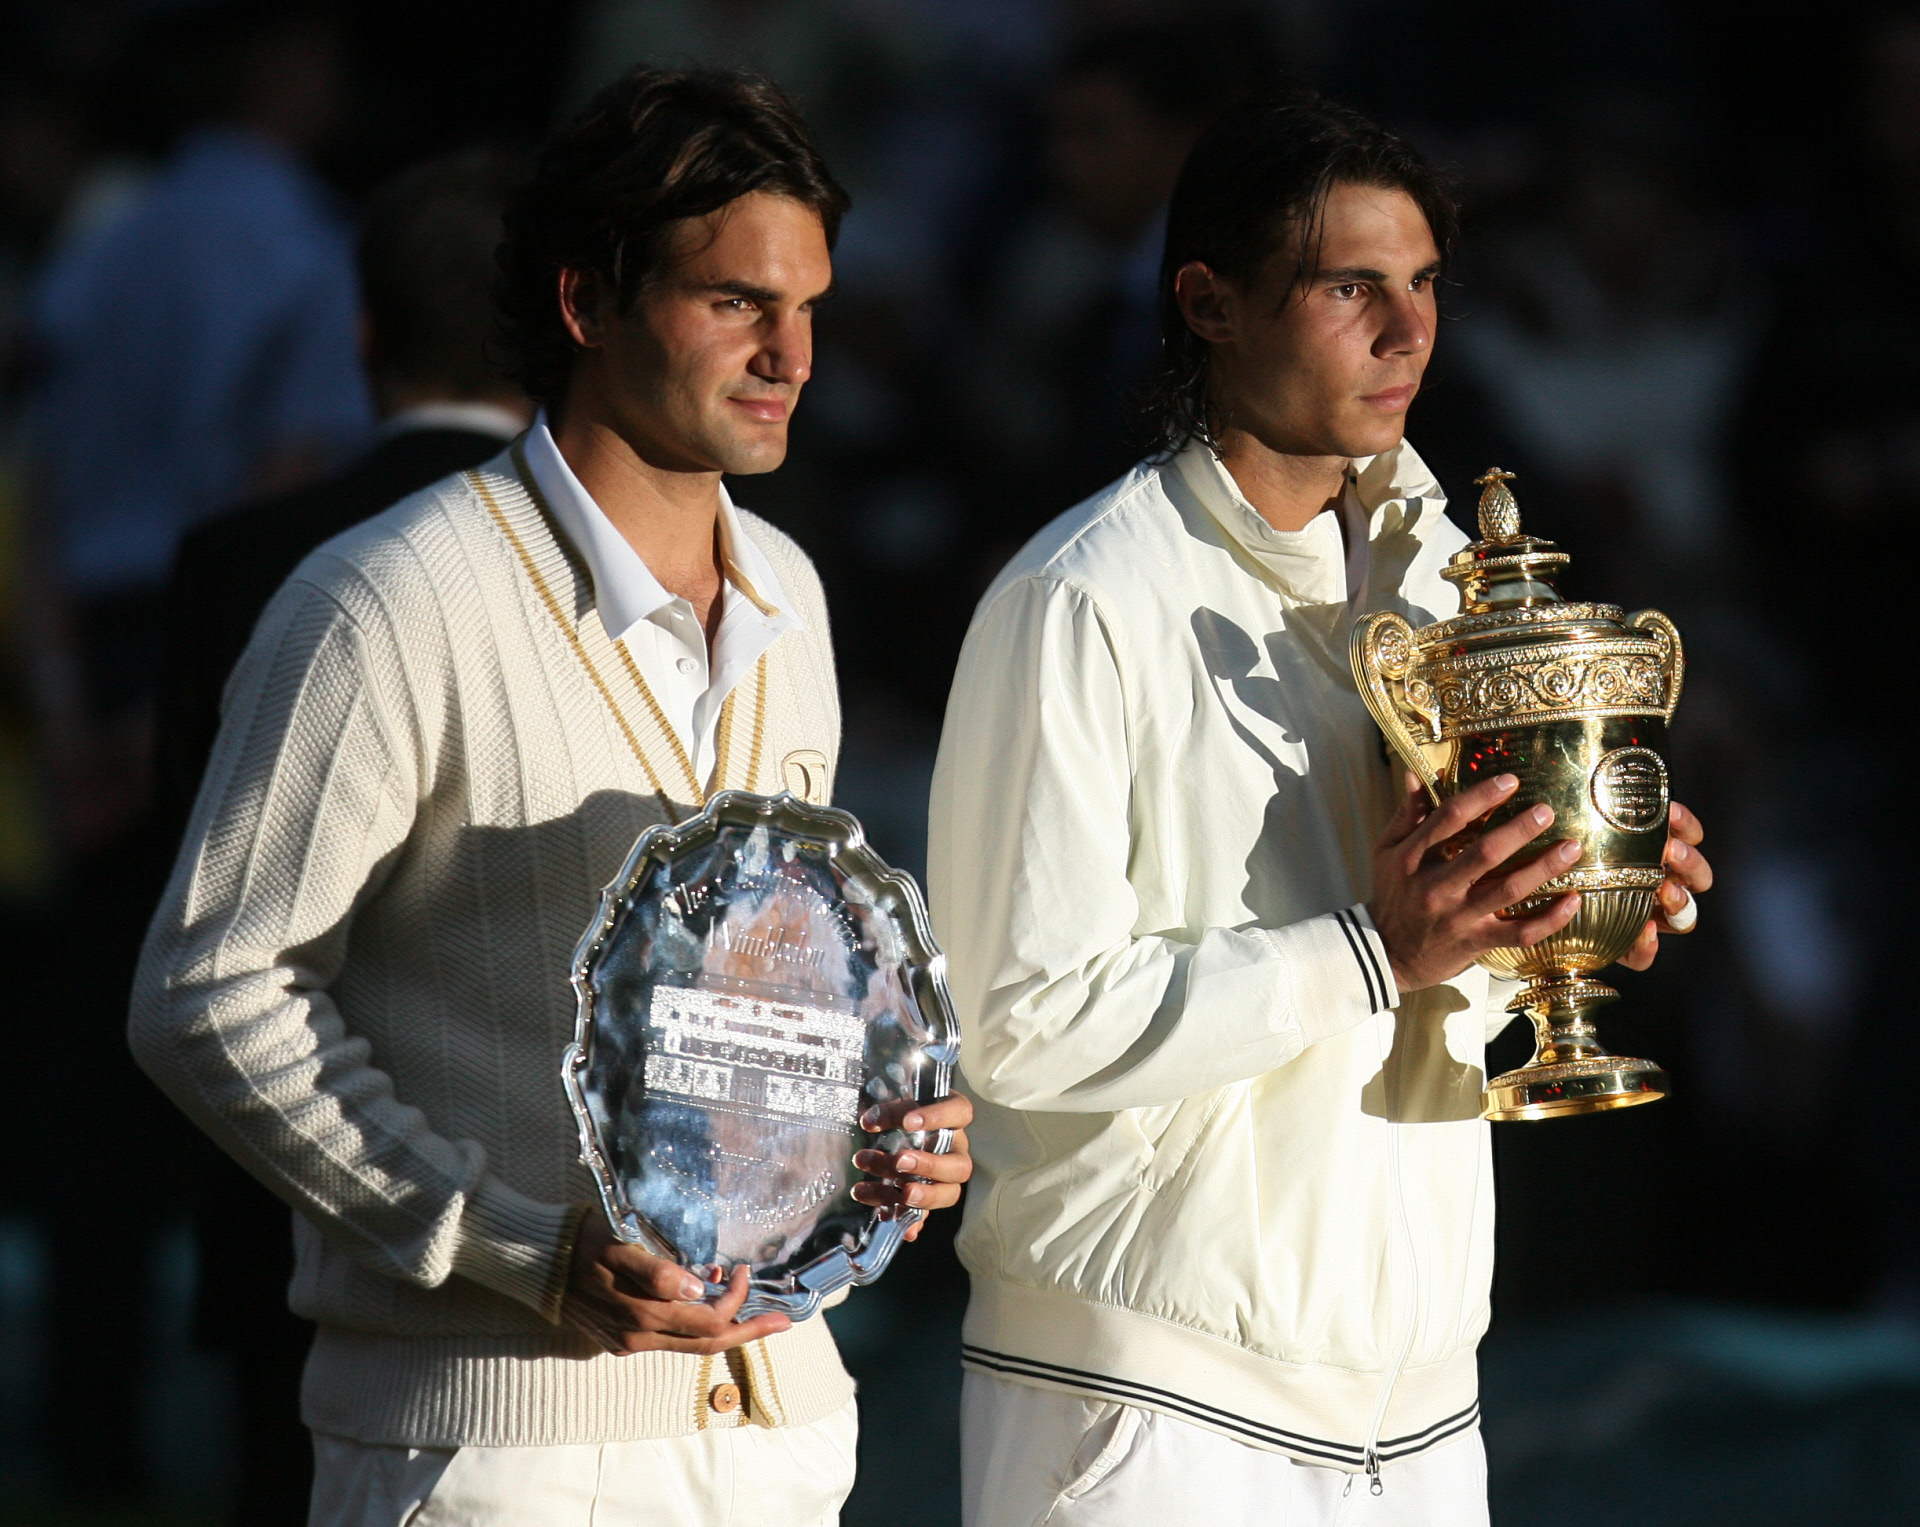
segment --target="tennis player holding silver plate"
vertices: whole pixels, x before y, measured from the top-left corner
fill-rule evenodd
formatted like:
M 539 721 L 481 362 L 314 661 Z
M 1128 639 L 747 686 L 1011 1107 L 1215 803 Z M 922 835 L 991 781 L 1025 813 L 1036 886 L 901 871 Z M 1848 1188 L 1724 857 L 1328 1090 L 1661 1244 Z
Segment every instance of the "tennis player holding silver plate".
M 616 1236 L 695 1270 L 714 1299 L 726 1293 L 732 1268 L 747 1263 L 752 1281 L 739 1318 L 772 1311 L 804 1319 L 835 1289 L 876 1279 L 923 1210 L 863 1205 L 853 1197 L 856 1149 L 948 1151 L 951 1131 L 866 1137 L 859 1126 L 863 1111 L 897 1102 L 930 1103 L 949 1092 L 958 1029 L 918 886 L 871 851 L 856 818 L 842 811 L 732 790 L 687 822 L 650 828 L 637 843 L 575 955 L 578 1032 L 563 1061 L 563 1080 L 581 1131 L 582 1152 Z

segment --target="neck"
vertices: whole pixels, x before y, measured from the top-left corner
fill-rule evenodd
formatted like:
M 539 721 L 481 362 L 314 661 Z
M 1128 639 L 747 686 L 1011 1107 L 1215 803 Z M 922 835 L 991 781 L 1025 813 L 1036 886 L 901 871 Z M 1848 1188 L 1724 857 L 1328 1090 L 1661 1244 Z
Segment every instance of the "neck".
M 1245 498 L 1277 532 L 1299 532 L 1323 511 L 1338 509 L 1352 459 L 1343 456 L 1295 455 L 1274 450 L 1243 430 L 1228 428 L 1218 440 L 1221 459 Z
M 718 470 L 692 471 L 663 467 L 652 461 L 609 421 L 570 398 L 558 421 L 549 421 L 559 451 L 585 490 L 668 592 L 688 600 L 711 635 L 720 605 L 722 577 L 717 542 L 721 474 Z

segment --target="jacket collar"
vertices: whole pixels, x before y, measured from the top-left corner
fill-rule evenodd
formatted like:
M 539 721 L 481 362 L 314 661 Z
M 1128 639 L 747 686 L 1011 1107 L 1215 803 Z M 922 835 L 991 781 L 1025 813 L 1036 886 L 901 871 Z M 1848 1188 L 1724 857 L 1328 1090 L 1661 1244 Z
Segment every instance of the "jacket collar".
M 1348 559 L 1339 525 L 1329 513 L 1319 516 L 1298 532 L 1278 532 L 1255 510 L 1211 448 L 1197 439 L 1177 454 L 1170 465 L 1239 549 L 1288 597 L 1306 605 L 1342 602 L 1358 591 L 1348 588 Z M 1396 588 L 1410 558 L 1400 548 L 1420 540 L 1444 511 L 1446 500 L 1429 469 L 1404 439 L 1387 453 L 1354 460 L 1346 500 L 1346 509 L 1365 524 L 1373 572 L 1389 577 Z M 1398 554 L 1382 556 L 1390 543 Z M 1368 580 L 1379 588 L 1379 577 Z

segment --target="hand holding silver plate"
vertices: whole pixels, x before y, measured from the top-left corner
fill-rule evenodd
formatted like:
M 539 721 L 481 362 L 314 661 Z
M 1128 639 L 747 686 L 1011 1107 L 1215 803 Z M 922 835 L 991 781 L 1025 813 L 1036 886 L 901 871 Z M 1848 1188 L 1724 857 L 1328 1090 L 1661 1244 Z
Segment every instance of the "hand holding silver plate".
M 649 829 L 636 844 L 575 953 L 576 1035 L 563 1060 L 563 1083 L 580 1131 L 581 1149 L 615 1237 L 693 1269 L 711 1301 L 725 1296 L 731 1268 L 746 1264 L 751 1288 L 737 1318 L 772 1312 L 805 1319 L 831 1291 L 878 1278 L 923 1210 L 864 1205 L 854 1197 L 856 1149 L 948 1151 L 951 1130 L 863 1135 L 862 1114 L 932 1103 L 949 1092 L 960 1036 L 919 887 L 873 853 L 856 818 L 843 811 L 736 791 L 717 794 L 695 818 Z

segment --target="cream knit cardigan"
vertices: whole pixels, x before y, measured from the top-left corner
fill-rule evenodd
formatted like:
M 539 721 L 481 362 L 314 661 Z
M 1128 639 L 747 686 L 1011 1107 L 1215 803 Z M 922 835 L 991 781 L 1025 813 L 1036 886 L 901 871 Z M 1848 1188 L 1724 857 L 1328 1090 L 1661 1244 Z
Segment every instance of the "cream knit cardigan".
M 657 1352 L 617 1358 L 596 1352 L 557 1323 L 570 1211 L 592 1196 L 558 1074 L 575 1015 L 567 977 L 574 945 L 635 838 L 662 810 L 621 718 L 670 792 L 683 780 L 670 743 L 596 614 L 590 578 L 501 455 L 478 472 L 448 478 L 314 552 L 269 605 L 228 687 L 223 728 L 172 878 L 149 934 L 132 1002 L 131 1043 L 148 1074 L 218 1142 L 297 1211 L 293 1309 L 319 1323 L 302 1408 L 312 1428 L 364 1441 L 417 1446 L 567 1444 L 663 1437 L 717 1425 L 807 1423 L 843 1406 L 853 1391 L 823 1319 L 716 1359 Z M 802 620 L 737 688 L 724 785 L 827 799 L 840 728 L 835 678 L 820 582 L 802 551 L 767 523 L 742 512 L 740 522 L 771 562 Z M 747 1390 L 745 1411 L 711 1413 L 706 1396 L 722 1380 Z M 544 596 L 477 488 L 483 484 L 546 587 Z M 750 770 L 760 682 L 766 687 L 756 770 Z M 570 624 L 604 694 L 559 623 Z

